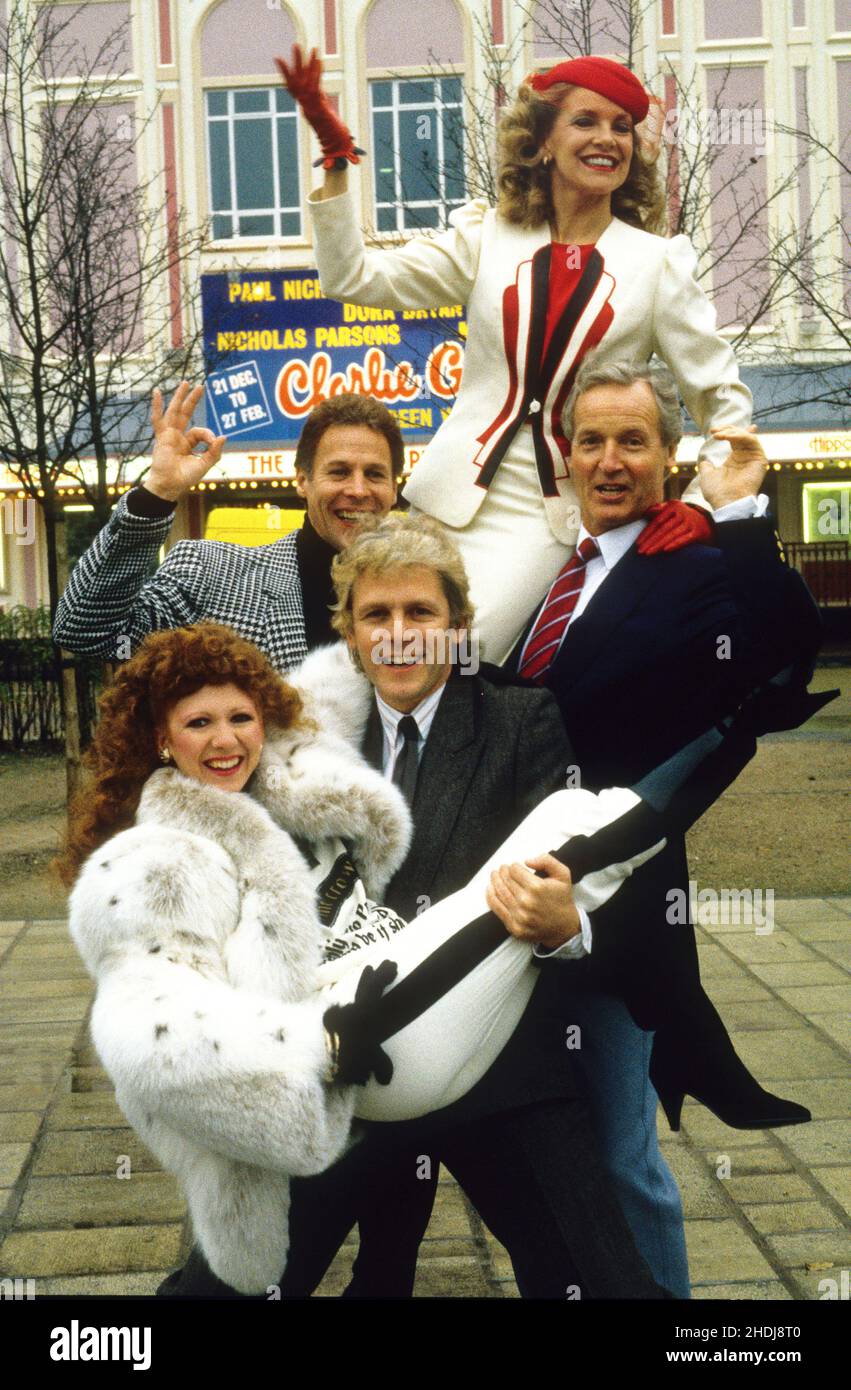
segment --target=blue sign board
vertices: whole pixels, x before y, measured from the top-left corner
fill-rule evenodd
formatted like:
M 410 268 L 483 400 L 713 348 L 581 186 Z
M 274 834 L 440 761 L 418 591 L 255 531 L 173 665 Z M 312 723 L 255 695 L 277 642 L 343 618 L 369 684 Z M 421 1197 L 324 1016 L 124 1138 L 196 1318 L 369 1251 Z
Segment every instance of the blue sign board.
M 210 425 L 219 433 L 238 438 L 240 445 L 271 442 L 293 446 L 310 411 L 324 399 L 345 392 L 365 393 L 383 402 L 396 415 L 406 443 L 424 442 L 432 437 L 454 402 L 462 373 L 466 328 L 463 306 L 401 311 L 364 308 L 323 298 L 315 271 L 289 270 L 272 272 L 231 272 L 202 275 L 202 300 Z
M 206 387 L 213 420 L 215 434 L 231 436 L 249 433 L 270 426 L 273 422 L 264 386 L 256 360 L 242 362 L 234 368 L 207 373 Z

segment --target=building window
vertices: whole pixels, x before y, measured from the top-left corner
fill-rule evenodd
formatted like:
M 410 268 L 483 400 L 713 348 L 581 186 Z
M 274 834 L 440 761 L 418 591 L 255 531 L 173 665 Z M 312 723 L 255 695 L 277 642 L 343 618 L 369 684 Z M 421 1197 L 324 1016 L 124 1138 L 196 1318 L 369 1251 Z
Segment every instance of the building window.
M 293 100 L 283 88 L 251 88 L 231 90 L 214 90 L 206 92 L 206 108 L 210 206 L 213 240 L 243 237 L 300 236 L 302 231 L 298 163 L 297 111 Z
M 445 227 L 449 212 L 466 201 L 464 164 L 463 109 L 462 78 L 456 77 L 371 81 L 370 85 L 372 142 L 374 154 L 376 222 L 378 232 Z

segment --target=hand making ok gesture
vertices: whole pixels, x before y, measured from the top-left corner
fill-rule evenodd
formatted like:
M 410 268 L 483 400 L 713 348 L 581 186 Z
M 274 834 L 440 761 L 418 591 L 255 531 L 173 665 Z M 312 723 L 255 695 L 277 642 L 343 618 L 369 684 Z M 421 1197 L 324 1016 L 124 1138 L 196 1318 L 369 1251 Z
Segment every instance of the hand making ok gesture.
M 155 388 L 152 401 L 151 420 L 154 432 L 154 444 L 150 470 L 144 481 L 146 489 L 166 501 L 176 502 L 196 484 L 220 458 L 226 436 L 215 437 L 210 429 L 188 425 L 205 388 L 201 384 L 191 389 L 186 381 L 182 381 L 164 410 L 162 393 Z M 201 453 L 193 452 L 201 442 L 209 446 Z

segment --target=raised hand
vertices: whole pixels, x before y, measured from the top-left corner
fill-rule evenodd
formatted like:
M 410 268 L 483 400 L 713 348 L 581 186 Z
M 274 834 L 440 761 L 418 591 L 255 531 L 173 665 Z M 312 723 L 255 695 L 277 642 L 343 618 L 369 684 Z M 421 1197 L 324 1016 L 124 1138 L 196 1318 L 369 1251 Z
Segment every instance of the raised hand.
M 309 120 L 327 99 L 321 89 L 322 64 L 316 49 L 312 49 L 307 62 L 304 61 L 303 53 L 299 44 L 294 44 L 292 50 L 291 67 L 281 58 L 274 58 L 288 91 L 300 106 Z
M 711 429 L 712 438 L 728 442 L 731 446 L 731 452 L 722 465 L 716 466 L 706 461 L 701 463 L 699 469 L 701 491 L 707 502 L 715 509 L 742 498 L 757 495 L 767 470 L 767 459 L 756 433 L 756 425 L 744 430 Z
M 214 436 L 211 430 L 201 427 L 189 427 L 189 423 L 204 390 L 202 384 L 190 389 L 189 384 L 184 380 L 177 388 L 167 407 L 163 408 L 163 396 L 157 388 L 153 392 L 151 418 L 154 433 L 154 444 L 150 470 L 143 483 L 146 489 L 166 501 L 176 502 L 198 482 L 221 457 L 226 436 Z M 194 451 L 202 442 L 208 446 L 201 454 Z
M 335 112 L 321 86 L 322 63 L 315 48 L 306 62 L 300 45 L 294 44 L 289 66 L 282 57 L 275 60 L 287 89 L 300 106 L 305 117 L 317 135 L 322 151 L 322 158 L 315 163 L 328 170 L 345 168 L 347 162 L 358 164 L 364 151 L 355 145 L 352 134 Z

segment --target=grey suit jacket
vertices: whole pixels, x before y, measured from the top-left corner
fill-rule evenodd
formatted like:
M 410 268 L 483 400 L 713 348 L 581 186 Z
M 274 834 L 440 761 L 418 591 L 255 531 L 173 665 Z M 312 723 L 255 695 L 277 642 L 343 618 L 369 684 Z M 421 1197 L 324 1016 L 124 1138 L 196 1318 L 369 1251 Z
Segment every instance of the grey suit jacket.
M 494 686 L 478 677 L 455 675 L 449 681 L 437 709 L 421 759 L 413 807 L 414 837 L 409 855 L 385 892 L 385 901 L 407 918 L 461 887 L 539 801 L 566 784 L 567 769 L 574 761 L 556 704 L 547 691 Z M 553 987 L 558 985 L 552 970 L 541 970 L 542 977 L 514 1035 L 493 1066 L 469 1094 L 445 1110 L 394 1129 L 433 1130 L 544 1099 L 576 1095 L 577 1088 Z M 382 729 L 374 704 L 362 748 L 367 758 L 380 769 L 382 765 Z

